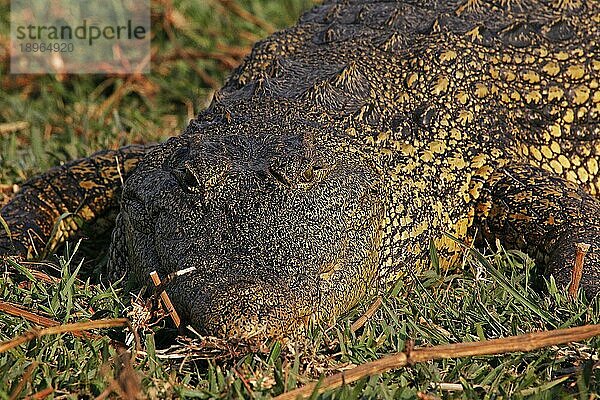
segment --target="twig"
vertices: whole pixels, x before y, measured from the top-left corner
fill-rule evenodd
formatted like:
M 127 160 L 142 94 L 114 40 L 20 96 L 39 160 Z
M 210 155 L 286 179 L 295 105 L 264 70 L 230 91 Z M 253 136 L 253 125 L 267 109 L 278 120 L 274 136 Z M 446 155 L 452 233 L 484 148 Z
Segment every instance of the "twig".
M 237 368 L 234 368 L 233 370 L 234 372 L 242 382 L 247 391 L 249 396 L 254 399 L 255 398 L 254 393 L 250 385 L 243 375 L 239 372 Z
M 416 393 L 417 399 L 422 400 L 439 400 L 439 398 L 433 395 L 428 394 L 420 391 L 419 391 Z
M 417 348 L 410 351 L 391 354 L 377 360 L 360 365 L 352 369 L 325 378 L 320 382 L 312 382 L 303 387 L 282 394 L 274 399 L 280 400 L 294 399 L 311 395 L 314 391 L 318 393 L 352 383 L 364 377 L 374 375 L 416 363 L 437 359 L 456 358 L 460 357 L 489 355 L 522 351 L 530 351 L 549 346 L 583 340 L 600 335 L 600 325 L 587 325 L 579 327 L 532 333 L 498 339 L 436 346 L 427 348 Z
M 380 307 L 382 303 L 381 297 L 378 297 L 371 305 L 364 314 L 360 317 L 351 325 L 350 330 L 353 333 L 362 327 L 373 315 Z
M 29 128 L 30 124 L 29 122 L 25 121 L 16 121 L 14 122 L 9 122 L 0 124 L 0 134 L 2 134 L 16 131 L 23 130 Z
M 39 365 L 35 360 L 27 367 L 24 374 L 18 384 L 10 395 L 9 400 L 13 400 L 17 399 L 25 387 L 25 386 L 30 379 L 35 369 Z
M 443 391 L 464 391 L 464 388 L 462 384 L 450 383 L 440 382 L 442 383 L 434 383 L 430 384 L 430 388 L 437 389 Z M 481 387 L 480 385 L 476 385 L 473 387 Z
M 171 317 L 177 328 L 179 328 L 181 322 L 180 318 L 175 309 L 168 295 L 165 290 L 162 290 L 160 294 L 161 299 L 167 311 Z M 156 271 L 151 271 L 150 275 L 155 286 L 157 287 L 161 285 L 161 281 Z
M 45 327 L 56 326 L 60 325 L 60 322 L 34 313 L 24 309 L 12 303 L 6 302 L 0 300 L 0 311 L 4 312 L 10 315 L 21 317 L 37 325 Z M 77 336 L 81 336 L 82 334 L 76 333 Z
M 218 0 L 221 4 L 232 12 L 240 17 L 261 28 L 269 34 L 273 33 L 275 30 L 274 26 L 244 9 L 238 4 L 231 0 Z
M 43 400 L 54 392 L 54 388 L 51 386 L 40 391 L 35 393 L 32 395 L 26 397 L 25 400 Z
M 130 323 L 127 318 L 116 318 L 112 319 L 105 319 L 75 323 L 53 326 L 41 329 L 32 329 L 22 335 L 10 340 L 0 343 L 0 354 L 29 341 L 35 338 L 47 335 L 66 333 L 71 333 L 75 334 L 81 332 L 93 329 L 128 326 L 133 331 Z M 137 332 L 135 332 L 137 346 L 139 347 L 139 339 L 137 336 Z
M 584 259 L 591 245 L 582 242 L 575 244 L 576 249 L 576 253 L 572 271 L 572 275 L 568 290 L 569 295 L 574 298 L 576 298 L 579 287 L 583 272 Z

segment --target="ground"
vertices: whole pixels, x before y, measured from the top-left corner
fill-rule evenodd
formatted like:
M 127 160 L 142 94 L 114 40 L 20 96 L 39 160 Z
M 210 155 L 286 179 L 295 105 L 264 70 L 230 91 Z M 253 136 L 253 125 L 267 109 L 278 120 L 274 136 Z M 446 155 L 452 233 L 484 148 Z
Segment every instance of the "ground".
M 126 351 L 135 349 L 124 328 L 95 330 L 97 336 L 49 335 L 0 353 L 0 398 L 18 398 L 30 394 L 60 398 L 111 396 L 137 393 L 139 397 L 268 398 L 312 379 L 404 349 L 408 341 L 424 346 L 494 338 L 534 331 L 600 322 L 600 300 L 571 299 L 551 282 L 531 282 L 533 262 L 521 253 L 500 251 L 490 255 L 466 248 L 462 263 L 453 271 L 439 271 L 433 250 L 429 270 L 383 295 L 383 305 L 363 327 L 352 333 L 350 327 L 375 300 L 370 298 L 332 327 L 313 327 L 304 341 L 284 343 L 274 342 L 250 349 L 192 335 L 177 340 L 169 318 L 145 320 L 147 306 L 121 289 L 98 285 L 98 272 L 105 261 L 96 249 L 102 247 L 90 238 L 78 250 L 72 244 L 50 260 L 57 269 L 47 268 L 48 275 L 32 274 L 27 265 L 5 264 L 0 269 L 0 305 L 4 310 L 12 305 L 62 324 L 129 315 L 141 335 L 141 348 L 130 361 Z M 33 76 L 8 74 L 8 43 L 9 1 L 0 0 L 0 204 L 10 197 L 14 187 L 30 176 L 65 161 L 90 154 L 100 148 L 117 148 L 125 144 L 158 141 L 177 133 L 207 103 L 230 69 L 236 66 L 253 43 L 276 28 L 289 25 L 312 3 L 308 0 L 269 1 L 265 0 L 157 1 L 152 3 L 155 57 L 150 74 L 142 76 Z M 599 339 L 535 352 L 428 362 L 364 380 L 323 395 L 327 398 L 437 398 L 531 398 L 597 398 L 600 392 Z M 0 341 L 10 340 L 36 325 L 22 317 L 0 311 Z M 125 381 L 134 382 L 127 390 L 118 386 Z

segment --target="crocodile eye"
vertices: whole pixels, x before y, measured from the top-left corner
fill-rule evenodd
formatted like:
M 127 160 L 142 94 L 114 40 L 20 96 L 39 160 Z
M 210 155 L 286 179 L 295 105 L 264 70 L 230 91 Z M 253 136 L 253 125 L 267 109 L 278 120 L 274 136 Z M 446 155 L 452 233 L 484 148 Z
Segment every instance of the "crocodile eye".
M 202 188 L 200 182 L 192 168 L 184 163 L 184 165 L 174 169 L 171 172 L 179 184 L 183 189 L 189 193 L 200 193 Z
M 185 170 L 183 178 L 183 183 L 190 189 L 196 189 L 199 187 L 200 183 L 191 168 L 187 167 Z
M 306 183 L 311 182 L 314 178 L 314 169 L 312 165 L 311 165 L 302 173 L 301 177 L 301 181 Z

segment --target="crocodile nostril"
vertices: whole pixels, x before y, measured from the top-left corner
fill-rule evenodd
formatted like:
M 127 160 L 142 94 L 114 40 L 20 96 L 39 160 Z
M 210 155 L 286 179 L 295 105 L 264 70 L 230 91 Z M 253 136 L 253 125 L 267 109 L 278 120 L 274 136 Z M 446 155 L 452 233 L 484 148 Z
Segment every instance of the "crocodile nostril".
M 284 174 L 280 172 L 276 169 L 272 167 L 268 167 L 268 171 L 273 178 L 277 181 L 285 186 L 290 187 L 293 185 L 291 183 Z

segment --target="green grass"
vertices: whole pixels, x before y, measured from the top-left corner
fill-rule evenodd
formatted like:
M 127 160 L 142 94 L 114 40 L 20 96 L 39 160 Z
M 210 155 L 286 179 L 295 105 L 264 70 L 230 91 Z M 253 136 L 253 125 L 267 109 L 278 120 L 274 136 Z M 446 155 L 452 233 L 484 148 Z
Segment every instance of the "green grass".
M 417 347 L 494 338 L 540 330 L 600 322 L 600 304 L 570 299 L 549 282 L 541 293 L 531 290 L 527 283 L 532 280 L 533 263 L 520 252 L 500 252 L 485 257 L 476 252 L 467 254 L 461 273 L 438 274 L 433 267 L 384 295 L 383 307 L 355 334 L 350 332 L 350 324 L 363 314 L 369 301 L 347 314 L 333 328 L 313 327 L 305 339 L 294 343 L 267 343 L 264 348 L 252 351 L 216 340 L 201 341 L 192 334 L 173 343 L 174 332 L 167 320 L 150 315 L 147 307 L 114 288 L 79 280 L 80 266 L 66 255 L 59 257 L 60 281 L 53 285 L 32 277 L 26 268 L 13 266 L 0 279 L 0 298 L 62 323 L 129 315 L 135 310 L 139 321 L 134 323 L 142 337 L 142 350 L 131 360 L 144 392 L 151 397 L 248 398 L 267 398 L 341 368 L 370 361 L 389 353 L 403 350 L 408 340 L 414 340 Z M 595 365 L 600 338 L 588 342 L 530 352 L 428 362 L 370 378 L 325 394 L 322 398 L 415 398 L 419 392 L 451 398 L 591 398 L 599 393 L 600 369 Z M 7 397 L 24 379 L 23 393 L 33 393 L 52 386 L 57 396 L 98 396 L 118 377 L 123 367 L 112 339 L 127 343 L 126 330 L 113 329 L 102 332 L 107 336 L 97 339 L 74 338 L 69 334 L 42 337 L 0 355 L 0 396 Z M 0 312 L 0 340 L 8 340 L 31 328 L 33 324 Z M 449 383 L 462 385 L 460 391 L 446 391 Z M 25 374 L 32 364 L 34 372 L 28 379 Z M 496 274 L 501 267 L 503 275 Z
M 96 262 L 80 262 L 81 251 L 69 247 L 51 260 L 61 281 L 49 284 L 32 275 L 26 265 L 10 264 L 2 266 L 0 278 L 0 301 L 15 303 L 31 312 L 65 323 L 129 315 L 140 333 L 142 350 L 133 356 L 130 369 L 118 341 L 135 350 L 126 329 L 98 329 L 99 338 L 79 338 L 68 334 L 44 336 L 0 354 L 0 399 L 17 398 L 52 387 L 54 398 L 95 398 L 112 387 L 118 394 L 118 382 L 138 382 L 142 395 L 154 398 L 267 398 L 353 364 L 360 364 L 403 349 L 409 339 L 422 346 L 488 339 L 534 331 L 600 322 L 600 301 L 571 300 L 552 283 L 538 280 L 531 260 L 518 252 L 466 253 L 463 264 L 455 271 L 440 272 L 434 267 L 400 283 L 384 297 L 383 305 L 358 333 L 350 333 L 350 326 L 370 305 L 369 299 L 339 320 L 334 327 L 313 327 L 305 339 L 292 343 L 266 343 L 263 349 L 251 349 L 213 339 L 176 337 L 168 319 L 150 312 L 151 306 L 115 287 L 97 283 Z M 134 78 L 82 75 L 63 78 L 51 75 L 9 76 L 7 46 L 8 1 L 0 0 L 0 68 L 0 124 L 26 120 L 30 127 L 0 135 L 0 186 L 9 198 L 11 186 L 52 166 L 103 148 L 115 148 L 128 143 L 159 141 L 182 130 L 188 119 L 204 107 L 227 73 L 254 41 L 267 35 L 267 31 L 239 17 L 218 1 L 175 0 L 173 14 L 168 0 L 153 4 L 153 44 L 158 55 L 150 74 Z M 600 338 L 591 341 L 526 353 L 444 360 L 419 364 L 363 380 L 324 394 L 322 398 L 415 398 L 421 393 L 444 398 L 597 398 L 600 391 L 600 369 L 597 364 Z M 246 0 L 236 2 L 261 20 L 278 27 L 289 25 L 312 3 L 307 0 L 268 1 Z M 35 325 L 0 311 L 0 342 L 16 337 Z M 182 60 L 176 53 L 177 46 L 199 53 L 193 60 Z M 124 88 L 124 96 L 114 96 L 118 88 Z M 531 290 L 533 283 L 543 287 L 540 291 Z M 461 390 L 449 391 L 449 383 Z

